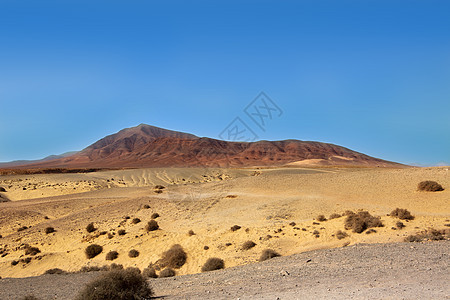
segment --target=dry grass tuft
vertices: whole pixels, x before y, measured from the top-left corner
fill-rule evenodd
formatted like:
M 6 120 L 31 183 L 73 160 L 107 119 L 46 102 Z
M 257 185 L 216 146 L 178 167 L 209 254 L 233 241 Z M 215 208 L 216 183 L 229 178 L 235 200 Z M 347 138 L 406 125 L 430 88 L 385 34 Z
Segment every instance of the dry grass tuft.
M 223 259 L 217 258 L 213 257 L 215 258 L 209 258 L 202 267 L 201 270 L 203 272 L 213 271 L 216 270 L 223 269 L 225 266 Z
M 423 181 L 419 183 L 418 186 L 417 190 L 420 191 L 435 192 L 439 191 L 443 191 L 445 189 L 440 184 L 434 181 Z
M 370 214 L 369 212 L 365 211 L 361 211 L 355 214 L 348 215 L 345 221 L 345 229 L 349 230 L 350 228 L 353 232 L 357 233 L 361 233 L 365 230 L 369 228 L 376 227 L 382 227 L 383 225 L 380 219 L 371 215 Z
M 101 275 L 91 282 L 87 284 L 83 290 L 78 295 L 76 299 L 79 300 L 89 300 L 112 299 L 148 299 L 153 295 L 153 291 L 144 277 L 135 270 L 131 269 L 125 270 L 113 270 Z

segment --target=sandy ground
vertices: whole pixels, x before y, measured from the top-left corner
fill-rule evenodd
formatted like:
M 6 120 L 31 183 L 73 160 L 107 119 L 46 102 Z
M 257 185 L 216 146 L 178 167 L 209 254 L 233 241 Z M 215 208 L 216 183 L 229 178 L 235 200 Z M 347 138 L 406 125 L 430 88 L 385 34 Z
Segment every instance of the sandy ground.
M 180 244 L 189 255 L 185 265 L 177 271 L 178 275 L 198 273 L 208 257 L 224 258 L 227 268 L 256 262 L 263 249 L 271 248 L 286 256 L 311 250 L 335 248 L 360 243 L 376 243 L 399 242 L 406 236 L 428 228 L 444 229 L 450 218 L 450 174 L 447 168 L 378 169 L 338 168 L 292 168 L 226 169 L 176 168 L 170 169 L 151 169 L 123 170 L 82 174 L 68 174 L 0 176 L 0 185 L 6 188 L 5 196 L 14 201 L 0 203 L 0 277 L 36 277 L 52 267 L 74 272 L 84 266 L 100 266 L 112 263 L 104 258 L 110 250 L 118 251 L 119 257 L 112 262 L 143 269 L 160 258 L 162 253 L 174 244 Z M 344 217 L 322 222 L 314 220 L 319 214 L 341 213 L 349 209 L 354 211 L 364 209 L 381 218 L 385 226 L 370 234 L 358 234 L 347 230 L 349 237 L 339 240 L 334 236 L 337 230 L 344 230 Z M 409 209 L 416 218 L 411 221 L 402 221 L 407 226 L 400 230 L 392 229 L 398 219 L 386 215 L 397 207 Z M 429 193 L 416 191 L 417 183 L 423 180 L 437 180 L 447 189 L 443 192 Z M 103 252 L 93 259 L 86 259 L 84 249 L 93 242 L 104 247 Z M 159 213 L 159 230 L 148 233 L 143 228 L 154 212 Z M 25 244 L 39 248 L 41 253 L 34 256 L 24 255 Z M 247 251 L 241 249 L 242 244 L 250 239 L 258 245 Z M 92 221 L 99 230 L 87 234 L 85 227 Z M 141 254 L 136 258 L 129 258 L 127 252 L 135 248 Z M 153 188 L 156 183 L 167 187 L 158 195 Z M 44 228 L 53 226 L 57 232 L 45 234 Z M 233 232 L 229 229 L 236 224 L 243 228 Z M 143 222 L 132 224 L 132 218 L 139 218 Z M 119 229 L 125 229 L 125 235 L 118 236 Z M 193 230 L 196 235 L 189 235 L 188 230 Z M 29 227 L 18 232 L 23 225 Z
M 450 299 L 450 289 L 448 283 L 450 279 L 449 266 L 449 241 L 423 243 L 359 244 L 343 248 L 318 250 L 285 257 L 275 258 L 264 262 L 193 275 L 178 276 L 173 278 L 153 279 L 149 281 L 157 299 L 326 299 Z M 33 295 L 43 300 L 52 299 L 73 299 L 84 285 L 102 272 L 61 275 L 47 275 L 35 277 L 0 280 L 0 299 L 16 299 L 28 295 Z

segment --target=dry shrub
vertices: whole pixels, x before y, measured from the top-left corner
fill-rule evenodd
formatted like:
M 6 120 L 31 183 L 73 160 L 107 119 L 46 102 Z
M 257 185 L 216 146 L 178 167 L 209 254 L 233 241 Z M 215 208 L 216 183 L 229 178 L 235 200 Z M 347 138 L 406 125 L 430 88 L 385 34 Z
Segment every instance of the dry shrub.
M 203 272 L 211 271 L 216 270 L 223 269 L 225 266 L 224 262 L 222 259 L 218 258 L 209 258 L 202 267 L 201 270 Z
M 349 216 L 355 214 L 354 212 L 350 210 L 346 210 L 342 215 L 343 216 Z
M 272 258 L 281 256 L 280 254 L 275 251 L 271 249 L 265 249 L 262 253 L 259 259 L 259 261 L 264 261 Z
M 405 227 L 405 226 L 402 222 L 398 221 L 397 223 L 396 221 L 396 227 L 397 229 L 401 229 Z
M 148 231 L 154 231 L 159 229 L 159 227 L 158 223 L 154 220 L 150 220 L 147 224 L 145 229 Z
M 52 227 L 48 227 L 45 229 L 45 233 L 48 234 L 55 232 L 55 229 Z
M 450 237 L 450 232 L 445 230 L 438 230 L 431 228 L 421 232 L 414 234 L 416 235 L 411 235 L 405 238 L 406 243 L 407 242 L 419 242 L 427 240 L 430 241 L 442 240 L 449 239 Z
M 165 268 L 167 269 L 162 270 L 159 275 L 159 278 L 162 278 L 173 277 L 177 274 L 176 273 L 173 269 L 169 268 Z
M 20 298 L 20 300 L 41 300 L 33 295 L 26 295 L 28 296 L 24 296 L 23 298 Z
M 233 231 L 233 232 L 238 230 L 242 227 L 238 225 L 235 225 L 231 227 L 231 231 Z
M 89 223 L 86 227 L 86 231 L 89 233 L 93 232 L 98 229 L 96 227 L 95 229 L 94 223 Z
M 44 272 L 44 274 L 67 274 L 68 272 L 58 268 L 51 268 L 53 269 L 49 269 Z
M 107 253 L 106 256 L 106 260 L 112 260 L 117 259 L 119 254 L 118 253 L 117 251 L 111 251 Z
M 19 228 L 18 227 L 17 232 L 20 232 L 29 228 L 27 226 L 23 226 Z
M 340 240 L 345 238 L 349 236 L 348 235 L 347 233 L 340 230 L 338 230 L 335 234 L 336 238 Z
M 155 269 L 151 267 L 147 268 L 145 268 L 142 273 L 145 278 L 158 278 L 158 274 L 157 276 Z
M 296 223 L 294 222 L 290 222 L 289 225 L 292 226 L 296 226 Z
M 205 250 L 209 250 L 209 246 L 206 245 L 202 248 Z
M 156 185 L 155 184 L 154 189 L 160 189 L 158 190 L 165 189 L 165 186 L 160 185 Z
M 328 219 L 330 220 L 333 219 L 340 218 L 341 216 L 341 215 L 337 213 L 334 213 L 330 215 Z
M 408 210 L 399 208 L 395 208 L 390 214 L 391 217 L 396 217 L 400 219 L 407 220 L 412 220 L 415 218 Z
M 114 236 L 112 233 L 108 233 L 107 236 L 108 239 L 112 239 Z
M 153 291 L 144 277 L 136 271 L 126 269 L 128 270 L 113 270 L 101 275 L 86 285 L 84 289 L 79 293 L 76 299 L 79 300 L 89 300 L 112 299 L 148 299 L 153 295 Z
M 358 233 L 360 233 L 369 228 L 376 227 L 382 227 L 383 225 L 380 219 L 371 215 L 370 214 L 369 212 L 365 211 L 361 211 L 359 212 L 354 214 L 348 215 L 345 221 L 345 229 L 349 230 L 350 228 L 353 232 Z
M 443 191 L 444 189 L 440 184 L 434 181 L 423 181 L 418 184 L 418 191 L 425 191 L 432 192 Z
M 96 256 L 100 254 L 103 250 L 103 247 L 97 244 L 93 244 L 88 246 L 87 246 L 85 250 L 86 257 L 89 259 L 91 259 Z
M 249 240 L 249 241 L 244 242 L 242 246 L 242 250 L 248 250 L 256 246 L 256 242 L 255 244 L 254 242 Z
M 189 230 L 188 233 L 189 236 L 191 236 L 195 235 L 195 232 L 193 230 Z
M 35 247 L 31 247 L 29 246 L 25 248 L 25 255 L 29 255 L 33 256 L 41 252 L 39 248 Z
M 0 192 L 6 192 L 6 189 L 4 187 L 0 187 Z
M 112 263 L 109 267 L 107 266 L 106 265 L 107 269 L 108 270 L 122 270 L 124 269 L 122 264 L 120 264 Z
M 151 216 L 151 219 L 156 219 L 157 218 L 161 216 L 157 213 L 153 213 Z
M 126 230 L 122 229 L 118 230 L 118 235 L 121 236 L 125 235 L 126 234 Z
M 128 255 L 130 258 L 134 258 L 139 256 L 140 253 L 138 253 L 140 252 L 134 249 L 133 249 L 129 251 Z
M 318 215 L 316 218 L 316 220 L 321 222 L 326 221 L 327 221 L 326 217 L 323 215 Z
M 160 261 L 160 265 L 163 267 L 168 267 L 178 269 L 182 267 L 185 263 L 187 258 L 187 255 L 181 245 L 177 244 L 175 244 L 168 250 L 163 253 Z
M 131 222 L 133 224 L 137 224 L 141 222 L 142 221 L 138 218 L 133 218 Z
M 144 206 L 143 204 L 143 209 L 148 209 L 151 207 L 147 204 L 145 204 Z
M 98 272 L 96 271 L 108 271 L 109 269 L 109 267 L 107 266 L 97 267 L 99 266 L 82 266 L 78 272 L 79 273 Z

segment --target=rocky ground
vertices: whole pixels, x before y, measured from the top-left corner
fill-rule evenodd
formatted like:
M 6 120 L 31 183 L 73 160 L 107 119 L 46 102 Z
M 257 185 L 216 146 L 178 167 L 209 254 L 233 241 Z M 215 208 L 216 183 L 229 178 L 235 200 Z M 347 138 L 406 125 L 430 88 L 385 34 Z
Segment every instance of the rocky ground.
M 449 241 L 420 243 L 360 244 L 342 248 L 317 250 L 269 260 L 264 262 L 235 267 L 213 272 L 180 276 L 162 279 L 151 279 L 150 283 L 154 289 L 157 298 L 164 299 L 326 299 L 450 299 Z M 82 286 L 99 274 L 95 272 L 88 273 L 61 275 L 48 275 L 24 278 L 5 278 L 0 281 L 0 299 L 19 299 L 26 295 L 34 295 L 40 299 L 73 299 Z

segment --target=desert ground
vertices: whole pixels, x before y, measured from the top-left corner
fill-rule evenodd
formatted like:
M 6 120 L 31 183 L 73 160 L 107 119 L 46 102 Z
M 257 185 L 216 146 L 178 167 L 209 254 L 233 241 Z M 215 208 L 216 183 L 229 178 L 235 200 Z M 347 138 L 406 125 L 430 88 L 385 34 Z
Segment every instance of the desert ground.
M 162 168 L 103 171 L 79 174 L 0 175 L 0 186 L 5 188 L 6 192 L 1 192 L 2 198 L 11 200 L 0 204 L 0 277 L 0 287 L 14 278 L 22 278 L 41 275 L 53 267 L 74 273 L 85 266 L 102 266 L 114 263 L 144 269 L 161 258 L 162 253 L 175 244 L 180 244 L 187 253 L 187 262 L 176 271 L 177 275 L 198 274 L 208 257 L 217 257 L 224 260 L 226 269 L 251 264 L 262 265 L 270 262 L 256 263 L 263 249 L 272 249 L 284 256 L 308 252 L 312 259 L 327 249 L 346 247 L 340 251 L 362 244 L 380 244 L 403 242 L 405 237 L 427 229 L 447 230 L 450 222 L 450 172 L 448 167 L 422 168 L 352 168 L 291 166 L 275 168 Z M 344 229 L 344 217 L 329 219 L 332 213 L 341 214 L 348 210 L 354 211 L 365 210 L 374 216 L 379 216 L 384 226 L 360 233 Z M 446 190 L 439 192 L 417 192 L 417 184 L 424 180 L 438 181 Z M 400 220 L 388 214 L 396 208 L 405 208 L 416 217 L 412 220 Z M 103 252 L 90 260 L 85 256 L 85 248 L 93 243 L 103 246 Z M 158 213 L 158 230 L 147 232 L 144 227 L 154 213 Z M 173 279 L 152 279 L 152 284 L 160 289 L 159 295 L 169 292 L 160 285 Z M 25 256 L 25 249 L 30 246 L 39 248 L 40 253 Z M 439 244 L 440 253 L 448 254 L 448 242 L 433 242 Z M 104 258 L 109 251 L 117 251 L 119 255 L 113 262 Z M 243 251 L 242 246 L 245 241 L 253 241 L 257 246 Z M 138 257 L 130 258 L 127 253 L 133 249 L 140 251 Z M 85 227 L 92 222 L 98 230 L 88 233 Z M 341 230 L 346 236 L 338 240 L 336 233 Z M 45 234 L 46 227 L 53 227 L 55 232 Z M 406 226 L 400 229 L 396 223 L 400 221 Z M 324 215 L 328 220 L 319 220 L 318 215 Z M 133 218 L 139 218 L 142 222 L 132 223 Z M 155 189 L 155 185 L 163 185 L 164 189 Z M 419 244 L 402 244 L 407 248 Z M 448 296 L 448 289 L 439 294 Z M 125 234 L 119 236 L 119 230 L 125 230 Z M 236 230 L 230 230 L 235 225 L 241 226 Z M 345 262 L 336 259 L 335 265 Z M 63 276 L 82 276 L 77 273 Z

